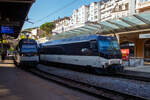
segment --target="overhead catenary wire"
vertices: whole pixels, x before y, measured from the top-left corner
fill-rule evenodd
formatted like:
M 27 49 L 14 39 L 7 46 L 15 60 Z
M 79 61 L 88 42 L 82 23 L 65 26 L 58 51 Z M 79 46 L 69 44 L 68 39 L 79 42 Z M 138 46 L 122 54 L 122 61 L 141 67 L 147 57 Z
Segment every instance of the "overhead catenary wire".
M 50 13 L 46 16 L 34 22 L 35 23 L 36 23 L 40 22 L 49 17 L 59 12 L 72 5 L 79 0 L 73 0 L 73 1 L 61 7 L 54 11 Z

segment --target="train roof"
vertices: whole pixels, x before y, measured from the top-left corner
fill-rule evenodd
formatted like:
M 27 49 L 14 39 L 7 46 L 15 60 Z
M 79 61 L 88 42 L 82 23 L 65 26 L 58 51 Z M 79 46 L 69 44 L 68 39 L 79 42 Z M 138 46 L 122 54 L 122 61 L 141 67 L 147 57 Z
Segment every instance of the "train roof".
M 36 43 L 36 40 L 32 39 L 22 39 L 18 42 L 23 43 L 24 41 L 28 41 Z
M 22 39 L 19 41 L 19 45 L 22 45 L 24 43 L 37 43 L 36 40 L 32 39 Z
M 77 36 L 69 38 L 56 40 L 52 40 L 45 43 L 42 45 L 53 45 L 62 44 L 73 43 L 85 41 L 95 40 L 100 36 L 98 35 L 85 35 L 81 36 Z

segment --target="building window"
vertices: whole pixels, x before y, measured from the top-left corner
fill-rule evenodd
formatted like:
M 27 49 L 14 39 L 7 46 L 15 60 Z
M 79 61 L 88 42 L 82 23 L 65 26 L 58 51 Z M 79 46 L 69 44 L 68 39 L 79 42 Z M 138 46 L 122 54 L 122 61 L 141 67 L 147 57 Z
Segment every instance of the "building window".
M 125 5 L 126 10 L 130 9 L 129 8 L 129 4 L 127 2 Z
M 126 10 L 126 6 L 124 4 L 122 7 L 122 10 Z
M 97 16 L 93 17 L 96 19 L 97 19 Z
M 122 11 L 122 5 L 119 5 L 119 11 Z

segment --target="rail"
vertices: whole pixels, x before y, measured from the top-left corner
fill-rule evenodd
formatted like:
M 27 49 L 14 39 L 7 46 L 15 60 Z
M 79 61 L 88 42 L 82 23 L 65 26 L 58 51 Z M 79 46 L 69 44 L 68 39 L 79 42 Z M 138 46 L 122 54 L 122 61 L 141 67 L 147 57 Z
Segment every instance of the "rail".
M 30 69 L 29 71 L 36 75 L 37 75 L 48 80 L 50 80 L 60 84 L 66 86 L 70 88 L 73 88 L 83 92 L 85 92 L 89 94 L 104 100 L 148 100 L 146 99 L 145 98 L 132 95 L 124 93 L 123 93 L 116 91 L 97 86 L 93 86 L 89 84 L 84 83 L 79 81 L 74 80 L 63 77 L 60 75 L 56 75 L 42 71 L 38 69 Z

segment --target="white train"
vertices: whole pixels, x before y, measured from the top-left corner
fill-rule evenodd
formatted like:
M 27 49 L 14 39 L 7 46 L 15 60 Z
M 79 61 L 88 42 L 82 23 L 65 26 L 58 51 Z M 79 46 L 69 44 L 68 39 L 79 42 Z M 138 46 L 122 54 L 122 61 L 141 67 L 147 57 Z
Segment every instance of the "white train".
M 88 36 L 80 36 L 69 38 L 51 41 L 47 42 L 43 44 L 42 45 L 40 49 L 40 61 L 46 64 L 53 64 L 66 65 L 64 66 L 69 65 L 69 67 L 77 67 L 92 68 L 97 70 L 95 71 L 121 71 L 123 70 L 122 63 L 122 56 L 118 42 L 116 37 L 106 36 L 90 35 L 86 35 Z
M 24 67 L 29 68 L 27 67 L 36 66 L 39 62 L 39 56 L 37 42 L 35 40 L 31 39 L 23 39 L 21 40 L 20 40 L 16 48 L 16 52 L 17 51 L 15 55 L 15 63 L 17 66 Z

